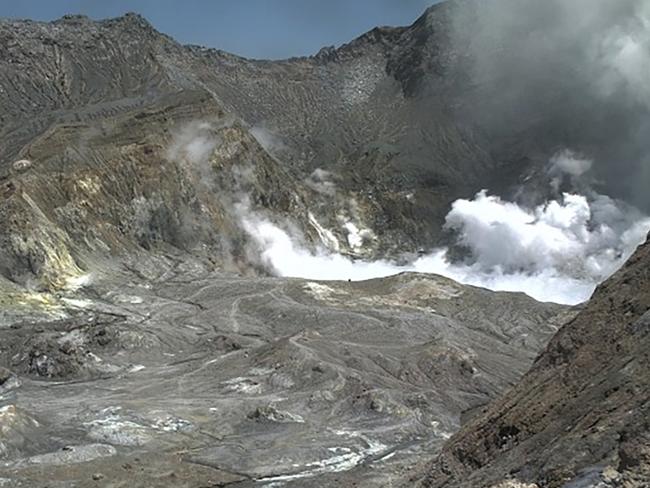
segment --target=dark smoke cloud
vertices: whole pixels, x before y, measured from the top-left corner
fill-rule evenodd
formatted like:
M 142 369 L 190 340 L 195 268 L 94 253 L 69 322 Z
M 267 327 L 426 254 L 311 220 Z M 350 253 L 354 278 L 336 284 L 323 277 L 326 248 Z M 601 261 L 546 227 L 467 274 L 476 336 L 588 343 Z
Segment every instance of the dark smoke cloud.
M 463 61 L 472 91 L 465 115 L 478 122 L 489 137 L 505 146 L 523 147 L 529 158 L 538 151 L 543 162 L 560 148 L 569 147 L 594 160 L 593 174 L 600 183 L 600 190 L 650 211 L 650 193 L 647 188 L 650 170 L 650 1 L 643 0 L 461 0 L 450 5 L 454 25 L 453 44 Z

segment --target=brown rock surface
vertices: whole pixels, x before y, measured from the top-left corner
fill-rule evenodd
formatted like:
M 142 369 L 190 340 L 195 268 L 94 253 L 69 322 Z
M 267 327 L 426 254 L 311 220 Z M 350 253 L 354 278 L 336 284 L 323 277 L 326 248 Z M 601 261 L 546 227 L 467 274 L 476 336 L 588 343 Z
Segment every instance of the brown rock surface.
M 422 485 L 427 487 L 490 486 L 508 477 L 549 487 L 589 486 L 586 481 L 620 477 L 621 483 L 612 486 L 647 486 L 649 469 L 650 354 L 650 242 L 641 246 L 624 267 L 599 287 L 584 309 L 557 333 L 529 371 L 518 384 L 468 423 L 452 438 L 432 465 Z

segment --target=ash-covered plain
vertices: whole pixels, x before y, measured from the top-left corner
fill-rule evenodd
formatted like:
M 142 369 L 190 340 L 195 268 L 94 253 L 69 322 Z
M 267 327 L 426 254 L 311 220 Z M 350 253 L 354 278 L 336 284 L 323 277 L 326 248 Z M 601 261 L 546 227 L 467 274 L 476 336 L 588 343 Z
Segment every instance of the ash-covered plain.
M 432 275 L 408 274 L 361 282 L 323 282 L 277 278 L 240 278 L 218 274 L 171 258 L 128 264 L 74 293 L 61 293 L 29 311 L 43 314 L 36 319 L 19 310 L 11 322 L 3 321 L 1 361 L 8 369 L 2 378 L 2 428 L 0 477 L 5 486 L 155 486 L 269 486 L 278 482 L 299 486 L 348 485 L 383 486 L 405 474 L 419 457 L 435 451 L 458 429 L 460 413 L 483 406 L 523 374 L 542 345 L 573 312 L 563 306 L 538 303 L 522 294 L 493 293 Z

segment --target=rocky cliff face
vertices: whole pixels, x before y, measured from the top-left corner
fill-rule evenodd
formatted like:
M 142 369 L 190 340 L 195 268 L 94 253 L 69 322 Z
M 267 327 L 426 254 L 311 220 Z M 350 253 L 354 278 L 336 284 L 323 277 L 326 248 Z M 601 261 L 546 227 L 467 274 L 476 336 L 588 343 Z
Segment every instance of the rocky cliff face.
M 517 76 L 525 84 L 537 79 L 528 99 L 507 87 L 514 75 L 505 65 L 519 50 L 502 39 L 482 39 L 484 8 L 474 2 L 444 2 L 428 9 L 411 27 L 378 28 L 339 48 L 326 48 L 312 57 L 273 62 L 243 59 L 220 51 L 181 45 L 154 30 L 143 18 L 132 14 L 98 23 L 75 15 L 50 23 L 7 21 L 0 22 L 0 114 L 0 170 L 3 223 L 13 234 L 45 214 L 51 231 L 43 241 L 54 251 L 37 251 L 31 243 L 4 242 L 0 251 L 4 277 L 31 275 L 42 281 L 41 271 L 44 252 L 66 262 L 127 244 L 141 246 L 143 239 L 186 248 L 180 228 L 193 228 L 193 246 L 203 245 L 223 265 L 232 257 L 224 249 L 242 247 L 235 220 L 216 200 L 240 198 L 245 191 L 228 183 L 260 160 L 259 175 L 273 175 L 274 182 L 255 181 L 256 195 L 249 195 L 255 208 L 291 214 L 293 222 L 310 239 L 318 241 L 319 227 L 328 229 L 342 251 L 356 256 L 392 256 L 429 248 L 445 239 L 440 227 L 452 201 L 485 188 L 506 196 L 518 193 L 532 203 L 547 189 L 545 168 L 551 155 L 561 148 L 586 149 L 595 160 L 627 162 L 638 152 L 640 143 L 632 143 L 623 127 L 645 121 L 639 110 L 595 100 L 593 94 L 576 89 L 581 80 L 579 71 L 563 63 L 553 63 L 553 76 Z M 196 121 L 239 128 L 229 132 L 230 144 L 241 145 L 218 177 L 202 172 L 202 179 L 215 179 L 209 192 L 196 193 L 178 156 L 168 152 L 174 136 Z M 366 240 L 363 252 L 347 244 L 345 223 L 351 221 L 380 238 Z M 119 193 L 97 206 L 76 178 L 85 178 Z M 157 166 L 166 168 L 161 188 L 153 188 Z M 102 216 L 78 210 L 80 200 L 87 200 Z M 134 205 L 146 206 L 137 224 L 128 221 L 136 212 Z M 71 234 L 83 227 L 93 236 L 83 240 Z M 159 208 L 157 201 L 179 203 L 172 209 Z M 218 167 L 219 154 L 201 156 Z M 210 151 L 231 151 L 212 141 Z M 163 233 L 156 230 L 162 220 L 171 224 Z M 606 183 L 614 188 L 620 178 L 607 178 Z M 243 263 L 243 253 L 236 250 L 234 260 Z M 494 69 L 484 70 L 484 57 Z M 309 200 L 309 216 L 303 201 Z
M 449 442 L 433 465 L 423 486 L 521 486 L 567 487 L 582 486 L 645 486 L 650 478 L 648 407 L 648 370 L 650 287 L 650 242 L 642 246 L 623 268 L 599 288 L 585 308 L 556 334 L 530 370 L 516 386 L 466 424 Z
M 242 234 L 233 211 L 233 204 L 244 197 L 253 204 L 281 213 L 290 212 L 307 220 L 304 200 L 310 189 L 304 189 L 257 143 L 243 123 L 226 114 L 206 90 L 183 89 L 154 57 L 157 51 L 184 49 L 157 33 L 138 17 L 128 17 L 98 24 L 82 18 L 67 18 L 53 24 L 2 23 L 7 50 L 3 53 L 3 145 L 2 208 L 0 212 L 3 228 L 0 262 L 3 276 L 13 282 L 55 289 L 93 267 L 103 257 L 137 254 L 165 244 L 186 252 L 203 255 L 219 266 L 235 269 L 247 263 Z
M 246 256 L 244 237 L 232 208 L 243 199 L 257 209 L 268 209 L 276 215 L 289 214 L 306 235 L 318 240 L 319 229 L 304 202 L 327 224 L 339 226 L 341 215 L 368 221 L 376 228 L 386 228 L 384 219 L 391 219 L 395 232 L 369 246 L 371 253 L 397 248 L 407 240 L 411 249 L 419 240 L 416 221 L 404 194 L 368 187 L 368 180 L 334 194 L 307 170 L 307 156 L 301 156 L 298 170 L 272 155 L 278 147 L 284 157 L 313 144 L 294 145 L 260 127 L 253 127 L 250 106 L 263 116 L 269 103 L 249 98 L 246 105 L 234 104 L 237 95 L 223 86 L 217 91 L 219 80 L 227 80 L 241 89 L 254 82 L 263 87 L 264 81 L 249 70 L 264 65 L 223 55 L 215 61 L 196 49 L 183 47 L 152 29 L 142 18 L 130 14 L 124 18 L 96 23 L 82 17 L 69 17 L 53 23 L 5 22 L 1 23 L 3 45 L 0 102 L 2 109 L 2 141 L 0 148 L 3 194 L 1 216 L 4 230 L 0 255 L 0 268 L 5 279 L 23 285 L 29 282 L 47 288 L 58 288 L 102 257 L 134 253 L 164 244 L 209 257 L 218 267 L 231 269 L 256 267 Z M 313 106 L 303 106 L 305 117 L 327 117 L 335 112 L 322 113 L 325 107 L 337 110 L 324 98 Z M 258 91 L 258 97 L 275 90 L 275 109 L 293 95 L 271 86 Z M 316 60 L 298 60 L 287 65 L 298 73 L 303 63 L 316 70 Z M 274 77 L 287 80 L 281 64 L 271 70 Z M 377 195 L 399 200 L 387 213 L 388 201 L 377 201 Z M 296 123 L 300 118 L 287 109 L 286 115 Z M 340 242 L 346 247 L 345 234 L 339 229 Z M 224 59 L 233 59 L 230 72 Z M 395 230 L 406 221 L 405 230 Z
M 224 125 L 224 118 L 240 127 L 236 143 L 242 146 L 232 163 L 240 172 L 245 165 L 270 164 L 265 173 L 275 172 L 282 187 L 299 200 L 301 194 L 308 195 L 312 212 L 346 244 L 339 217 L 354 215 L 385 238 L 370 246 L 370 253 L 385 253 L 395 249 L 414 250 L 433 241 L 449 201 L 459 194 L 432 180 L 424 184 L 424 200 L 394 178 L 423 179 L 418 171 L 399 169 L 391 161 L 402 149 L 391 147 L 404 131 L 420 134 L 419 127 L 391 124 L 388 116 L 397 110 L 409 117 L 400 83 L 386 70 L 391 41 L 401 30 L 376 30 L 333 54 L 331 60 L 325 56 L 274 63 L 243 60 L 223 53 L 182 46 L 157 32 L 138 15 L 100 22 L 73 16 L 49 24 L 5 21 L 0 27 L 3 46 L 0 103 L 2 110 L 2 141 L 0 148 L 6 219 L 11 230 L 37 217 L 28 214 L 45 207 L 50 227 L 51 255 L 70 254 L 66 262 L 98 249 L 97 239 L 107 241 L 98 247 L 115 249 L 134 239 L 130 232 L 147 235 L 156 222 L 140 221 L 144 228 L 129 230 L 121 207 L 136 200 L 185 201 L 184 206 L 212 195 L 191 196 L 192 188 L 181 189 L 184 167 L 166 152 L 172 141 L 173 132 L 197 121 Z M 41 264 L 43 251 L 36 251 L 31 244 L 6 243 L 3 247 L 5 269 L 13 269 L 12 275 L 30 272 L 40 279 L 40 269 L 51 265 Z M 122 187 L 122 193 L 93 206 L 112 217 L 82 216 L 76 205 L 87 197 L 76 178 L 91 178 L 102 187 L 109 171 L 112 188 Z M 166 163 L 177 187 L 151 188 L 139 175 Z M 301 204 L 267 193 L 266 198 L 255 194 L 252 201 L 275 212 L 292 211 Z M 340 188 L 335 195 L 314 189 L 312 172 L 319 169 Z M 222 216 L 200 225 L 228 239 L 234 227 Z M 96 235 L 85 243 L 67 235 L 71 225 L 88 229 Z M 167 244 L 180 245 L 178 231 L 167 230 L 167 235 L 152 236 Z M 304 212 L 297 212 L 295 222 L 308 234 L 315 234 Z M 158 212 L 175 227 L 187 225 L 179 215 L 164 215 L 169 209 Z M 175 205 L 175 212 L 190 215 L 186 220 L 203 220 L 207 217 Z M 211 186 L 212 193 L 233 193 L 232 185 Z M 391 53 L 392 72 L 398 73 L 400 56 Z M 214 247 L 214 239 L 202 235 L 201 243 Z M 62 250 L 73 243 L 84 249 Z M 36 204 L 22 204 L 24 194 Z M 225 257 L 217 245 L 212 254 Z M 203 208 L 219 206 L 214 202 L 205 202 Z M 467 175 L 456 176 L 456 182 L 466 181 Z M 51 188 L 38 187 L 39 178 Z M 386 130 L 396 135 L 386 139 Z M 399 79 L 410 76 L 400 71 Z M 219 152 L 222 142 L 212 148 Z M 96 198 L 107 196 L 99 190 Z M 218 176 L 222 184 L 229 178 Z

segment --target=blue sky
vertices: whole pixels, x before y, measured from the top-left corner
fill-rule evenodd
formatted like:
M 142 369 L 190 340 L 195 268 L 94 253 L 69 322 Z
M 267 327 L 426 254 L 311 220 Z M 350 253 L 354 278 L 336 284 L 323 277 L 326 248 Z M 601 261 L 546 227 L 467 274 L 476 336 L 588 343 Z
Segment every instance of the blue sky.
M 425 8 L 439 0 L 181 0 L 0 0 L 0 17 L 29 18 L 36 20 L 52 20 L 69 13 L 80 13 L 96 19 L 118 16 L 130 11 L 139 13 L 148 19 L 156 28 L 183 43 L 193 43 L 221 49 L 248 57 L 275 59 L 315 53 L 325 45 L 339 45 L 352 39 L 378 25 L 408 25 L 423 13 Z

